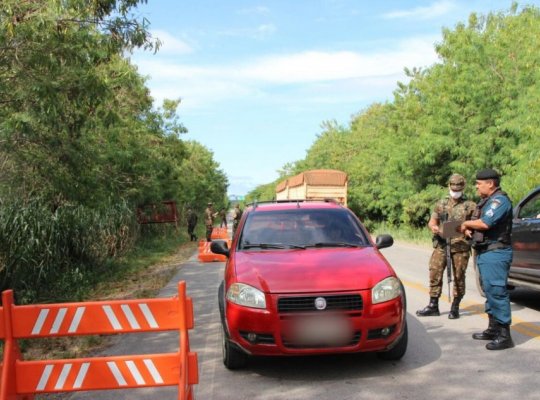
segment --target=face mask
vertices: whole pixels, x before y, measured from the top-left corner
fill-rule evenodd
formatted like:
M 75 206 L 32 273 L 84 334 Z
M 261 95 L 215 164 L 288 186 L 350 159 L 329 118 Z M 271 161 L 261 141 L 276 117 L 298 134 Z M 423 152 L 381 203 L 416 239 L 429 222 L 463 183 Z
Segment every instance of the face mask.
M 450 189 L 449 192 L 450 197 L 454 199 L 458 199 L 462 196 L 463 192 L 461 191 L 457 192 Z

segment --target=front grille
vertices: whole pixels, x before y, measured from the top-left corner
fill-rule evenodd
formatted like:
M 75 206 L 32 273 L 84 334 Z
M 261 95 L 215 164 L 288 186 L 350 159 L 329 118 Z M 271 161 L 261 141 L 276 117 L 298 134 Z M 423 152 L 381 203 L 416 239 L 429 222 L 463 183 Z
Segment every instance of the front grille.
M 293 340 L 286 337 L 282 337 L 282 342 L 285 347 L 293 349 L 305 349 L 309 348 L 310 349 L 316 348 L 320 349 L 323 348 L 346 347 L 356 346 L 359 342 L 361 337 L 361 331 L 355 331 L 353 336 L 351 340 L 347 343 L 340 345 L 333 345 L 325 343 L 313 344 L 308 344 L 310 345 L 298 343 Z
M 315 298 L 322 297 L 326 300 L 327 304 L 325 311 L 333 311 L 337 310 L 344 311 L 355 311 L 363 309 L 362 297 L 358 294 L 352 295 L 330 295 L 314 296 L 292 297 L 283 297 L 278 299 L 278 313 L 309 312 L 314 311 L 321 312 L 315 308 Z

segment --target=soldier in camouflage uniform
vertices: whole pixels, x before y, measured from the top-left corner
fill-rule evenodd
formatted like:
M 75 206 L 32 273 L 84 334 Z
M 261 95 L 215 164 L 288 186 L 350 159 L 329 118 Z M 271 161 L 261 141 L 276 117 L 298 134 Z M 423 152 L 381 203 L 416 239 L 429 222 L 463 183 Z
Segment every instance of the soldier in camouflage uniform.
M 215 219 L 219 213 L 215 212 L 213 206 L 214 205 L 210 202 L 209 202 L 205 211 L 204 215 L 205 215 L 206 237 L 207 242 L 211 242 L 211 235 L 213 230 L 214 222 Z
M 234 208 L 233 213 L 233 232 L 232 230 L 233 237 L 237 228 L 243 213 L 238 203 L 237 203 Z
M 445 221 L 463 221 L 471 219 L 476 206 L 474 202 L 466 200 L 463 194 L 465 183 L 464 177 L 458 174 L 453 174 L 449 180 L 449 196 L 437 202 L 427 226 L 434 234 L 433 241 L 434 249 L 429 264 L 430 286 L 430 303 L 424 308 L 415 312 L 419 316 L 440 316 L 438 304 L 442 289 L 444 271 L 447 266 L 446 255 L 446 240 L 439 236 L 440 224 Z M 470 254 L 470 244 L 463 234 L 450 239 L 450 245 L 454 280 L 453 291 L 453 302 L 447 318 L 452 319 L 459 318 L 459 304 L 465 293 L 465 274 Z

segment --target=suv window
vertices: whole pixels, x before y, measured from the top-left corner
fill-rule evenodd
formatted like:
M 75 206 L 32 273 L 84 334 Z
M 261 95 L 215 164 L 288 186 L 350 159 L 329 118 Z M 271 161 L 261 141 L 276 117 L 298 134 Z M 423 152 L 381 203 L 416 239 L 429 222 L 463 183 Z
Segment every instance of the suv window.
M 518 218 L 523 219 L 536 219 L 540 218 L 540 191 L 528 201 L 521 207 L 519 211 Z
M 248 249 L 258 247 L 265 247 L 274 248 L 270 246 L 257 246 L 261 245 L 281 245 L 286 248 L 298 246 L 307 247 L 312 246 L 329 247 L 341 245 L 362 246 L 370 245 L 367 238 L 352 214 L 342 209 L 293 209 L 291 210 L 282 210 L 251 212 L 246 220 L 240 239 L 240 248 Z

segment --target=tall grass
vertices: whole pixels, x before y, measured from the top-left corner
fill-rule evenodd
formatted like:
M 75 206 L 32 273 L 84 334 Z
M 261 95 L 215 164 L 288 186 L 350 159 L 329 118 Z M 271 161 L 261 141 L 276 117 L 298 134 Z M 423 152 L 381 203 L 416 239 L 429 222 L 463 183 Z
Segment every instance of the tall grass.
M 139 235 L 139 230 L 132 208 L 123 203 L 97 209 L 92 209 L 79 205 L 59 207 L 54 211 L 38 200 L 25 203 L 17 201 L 4 202 L 0 208 L 0 290 L 10 288 L 14 290 L 20 304 L 54 297 L 69 292 L 71 298 L 78 287 L 83 287 L 100 274 L 107 265 L 106 261 L 123 254 L 132 247 Z
M 397 226 L 383 222 L 378 222 L 374 223 L 369 223 L 369 232 L 374 236 L 385 233 L 392 235 L 395 240 L 409 242 L 421 245 L 431 245 L 432 241 L 432 233 L 426 228 L 417 228 L 402 224 L 403 225 Z

